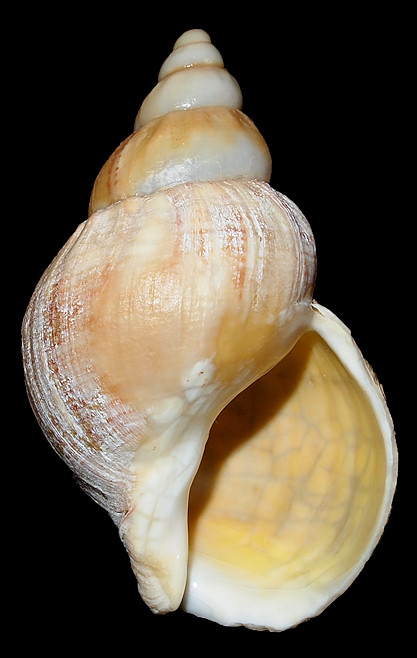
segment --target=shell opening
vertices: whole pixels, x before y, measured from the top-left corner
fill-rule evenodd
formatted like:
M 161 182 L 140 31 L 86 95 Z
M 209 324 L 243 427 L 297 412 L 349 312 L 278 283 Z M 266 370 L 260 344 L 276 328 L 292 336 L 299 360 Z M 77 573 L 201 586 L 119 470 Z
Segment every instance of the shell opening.
M 274 630 L 283 630 L 317 614 L 347 588 L 362 568 L 379 539 L 390 506 L 395 481 L 396 459 L 390 418 L 380 414 L 381 397 L 352 342 L 346 349 L 341 341 L 334 350 L 328 346 L 323 321 L 317 331 L 308 331 L 283 361 L 234 400 L 222 413 L 213 426 L 202 463 L 191 490 L 189 523 L 190 529 L 189 579 L 183 605 L 186 610 L 228 625 L 241 624 Z M 349 364 L 352 360 L 362 373 L 359 379 L 353 375 Z

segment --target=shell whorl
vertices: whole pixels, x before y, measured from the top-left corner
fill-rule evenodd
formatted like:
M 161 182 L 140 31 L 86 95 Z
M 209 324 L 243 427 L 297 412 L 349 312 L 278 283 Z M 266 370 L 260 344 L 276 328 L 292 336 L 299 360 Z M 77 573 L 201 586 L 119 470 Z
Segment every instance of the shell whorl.
M 161 67 L 158 78 L 159 82 L 143 102 L 136 119 L 135 130 L 152 120 L 174 110 L 186 110 L 202 107 L 219 105 L 237 109 L 242 108 L 242 96 L 240 88 L 236 80 L 224 67 L 223 60 L 218 50 L 211 42 L 209 35 L 202 30 L 191 30 L 183 34 L 175 43 L 173 50 Z
M 119 146 L 103 167 L 96 180 L 91 196 L 89 214 L 106 207 L 119 200 L 132 196 L 145 196 L 181 183 L 230 180 L 261 180 L 269 183 L 272 167 L 271 156 L 265 140 L 251 120 L 241 111 L 242 97 L 239 85 L 224 67 L 221 55 L 211 42 L 208 34 L 202 30 L 189 30 L 177 40 L 171 53 L 160 68 L 159 81 L 143 102 L 136 119 L 134 132 Z

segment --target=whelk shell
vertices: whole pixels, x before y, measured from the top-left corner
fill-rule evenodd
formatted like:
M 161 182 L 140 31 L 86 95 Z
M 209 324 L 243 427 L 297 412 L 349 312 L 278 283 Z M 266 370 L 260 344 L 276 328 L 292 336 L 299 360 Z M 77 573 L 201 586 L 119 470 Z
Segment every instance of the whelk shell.
M 225 625 L 244 625 L 256 629 L 283 630 L 319 613 L 351 584 L 375 548 L 388 517 L 396 482 L 397 459 L 392 422 L 381 387 L 342 321 L 312 299 L 316 268 L 314 238 L 304 215 L 288 198 L 270 188 L 271 159 L 267 146 L 251 120 L 242 113 L 240 88 L 205 32 L 193 29 L 181 36 L 161 70 L 159 82 L 143 103 L 132 134 L 103 166 L 92 192 L 89 218 L 76 230 L 45 273 L 34 292 L 23 323 L 23 353 L 28 394 L 36 416 L 50 442 L 75 473 L 82 487 L 109 512 L 127 549 L 143 600 L 155 612 L 168 612 L 178 607 Z

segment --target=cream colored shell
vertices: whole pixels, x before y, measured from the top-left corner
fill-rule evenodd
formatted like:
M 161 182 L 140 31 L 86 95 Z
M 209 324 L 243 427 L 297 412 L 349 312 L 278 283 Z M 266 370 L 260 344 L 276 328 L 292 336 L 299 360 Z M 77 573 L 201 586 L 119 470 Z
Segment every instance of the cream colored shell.
M 204 30 L 191 30 L 180 37 L 161 69 L 158 83 L 142 104 L 133 133 L 105 163 L 92 192 L 89 218 L 79 226 L 43 275 L 31 299 L 22 327 L 25 375 L 29 398 L 45 435 L 78 478 L 81 485 L 113 517 L 128 552 L 142 598 L 154 613 L 168 612 L 180 607 L 224 625 L 244 625 L 255 629 L 284 630 L 319 613 L 351 584 L 371 554 L 387 520 L 395 487 L 397 457 L 391 418 L 380 386 L 344 324 L 312 299 L 316 268 L 314 237 L 306 218 L 290 200 L 270 187 L 271 157 L 262 136 L 241 110 L 240 89 Z

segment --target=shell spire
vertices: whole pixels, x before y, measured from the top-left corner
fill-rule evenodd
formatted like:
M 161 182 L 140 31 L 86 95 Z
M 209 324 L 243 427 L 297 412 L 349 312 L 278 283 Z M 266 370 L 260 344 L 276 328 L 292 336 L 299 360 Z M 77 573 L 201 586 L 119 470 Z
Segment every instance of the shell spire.
M 239 86 L 235 79 L 224 67 L 222 57 L 204 30 L 190 30 L 181 36 L 160 69 L 159 81 L 143 102 L 136 119 L 133 133 L 119 147 L 104 165 L 95 182 L 90 201 L 89 214 L 119 200 L 131 196 L 144 196 L 180 183 L 229 180 L 253 180 L 270 181 L 272 166 L 271 156 L 266 142 L 252 121 L 241 111 L 242 97 Z
M 157 85 L 144 100 L 135 121 L 135 130 L 152 120 L 173 110 L 186 110 L 217 105 L 238 109 L 242 108 L 242 96 L 240 88 L 234 77 L 225 69 L 221 54 L 211 42 L 209 35 L 204 30 L 190 30 L 182 35 L 176 42 L 172 52 L 164 62 L 159 73 Z

